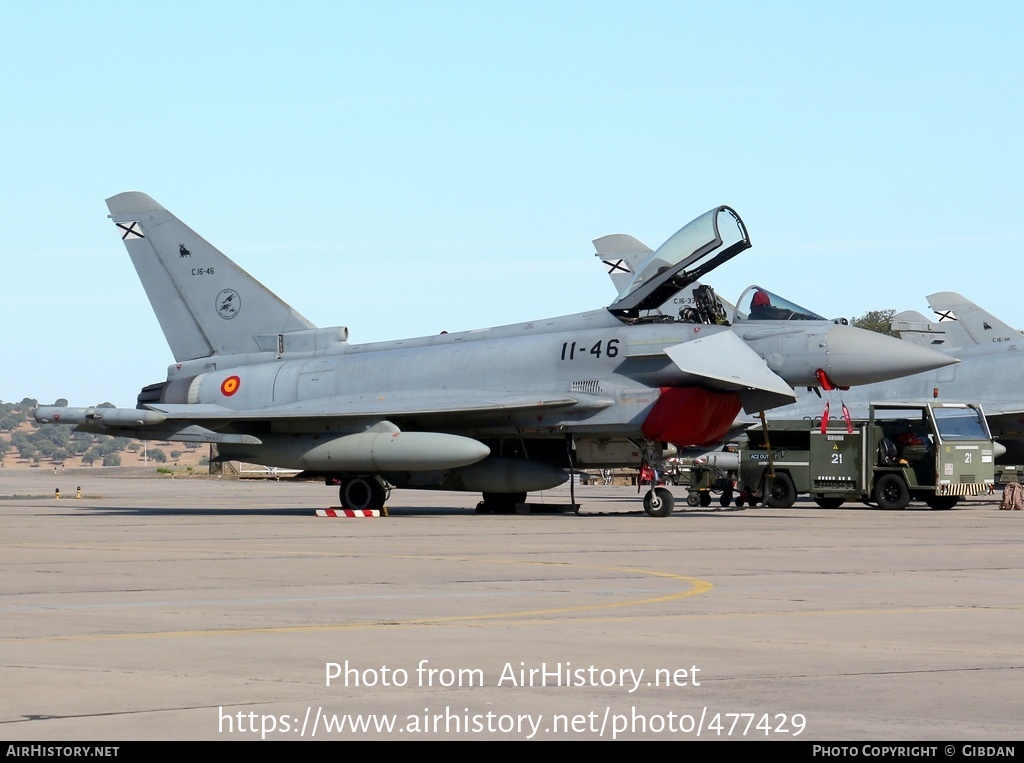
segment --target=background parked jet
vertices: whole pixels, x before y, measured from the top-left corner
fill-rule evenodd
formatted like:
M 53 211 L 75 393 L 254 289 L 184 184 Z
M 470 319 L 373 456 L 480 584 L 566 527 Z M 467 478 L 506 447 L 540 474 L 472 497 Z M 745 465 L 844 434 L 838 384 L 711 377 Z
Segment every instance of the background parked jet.
M 891 326 L 903 339 L 947 352 L 972 346 L 1008 346 L 1018 344 L 1024 339 L 1020 332 L 956 292 L 940 292 L 926 297 L 929 305 L 939 318 L 930 320 L 917 311 L 904 311 L 893 316 Z
M 660 461 L 668 443 L 684 445 L 716 441 L 730 426 L 741 408 L 751 412 L 795 400 L 791 385 L 864 384 L 954 362 L 944 354 L 858 329 L 819 321 L 767 322 L 739 321 L 729 326 L 715 310 L 681 320 L 654 312 L 680 291 L 750 246 L 743 220 L 729 207 L 716 207 L 685 226 L 649 256 L 608 309 L 489 329 L 362 345 L 349 345 L 347 327 L 317 328 L 147 195 L 129 191 L 106 200 L 111 216 L 138 273 L 175 358 L 164 381 L 142 388 L 136 409 L 40 407 L 37 421 L 70 424 L 81 430 L 150 439 L 215 443 L 221 458 L 303 470 L 339 486 L 344 507 L 381 508 L 390 486 L 483 492 L 482 510 L 508 510 L 530 492 L 561 484 L 571 468 L 627 466 Z M 672 494 L 660 487 L 644 496 L 648 513 L 663 515 L 672 511 Z

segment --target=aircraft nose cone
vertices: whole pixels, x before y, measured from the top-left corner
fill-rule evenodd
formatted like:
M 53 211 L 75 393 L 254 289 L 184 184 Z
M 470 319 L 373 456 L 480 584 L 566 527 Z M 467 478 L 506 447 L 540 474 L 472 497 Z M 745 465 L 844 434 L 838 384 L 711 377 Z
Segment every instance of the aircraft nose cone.
M 829 357 L 828 376 L 835 385 L 844 387 L 879 382 L 927 371 L 956 363 L 956 359 L 934 350 L 881 334 L 849 326 L 836 325 L 830 329 L 826 337 L 826 345 Z

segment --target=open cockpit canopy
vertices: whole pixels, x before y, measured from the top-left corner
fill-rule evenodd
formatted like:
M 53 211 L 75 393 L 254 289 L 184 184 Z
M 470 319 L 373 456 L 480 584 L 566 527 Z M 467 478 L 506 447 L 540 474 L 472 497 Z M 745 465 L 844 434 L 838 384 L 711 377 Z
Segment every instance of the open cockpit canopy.
M 727 206 L 719 206 L 700 216 L 679 230 L 651 255 L 619 294 L 616 301 L 607 309 L 622 320 L 635 320 L 644 311 L 657 309 L 679 292 L 717 267 L 751 246 L 744 223 L 736 212 Z

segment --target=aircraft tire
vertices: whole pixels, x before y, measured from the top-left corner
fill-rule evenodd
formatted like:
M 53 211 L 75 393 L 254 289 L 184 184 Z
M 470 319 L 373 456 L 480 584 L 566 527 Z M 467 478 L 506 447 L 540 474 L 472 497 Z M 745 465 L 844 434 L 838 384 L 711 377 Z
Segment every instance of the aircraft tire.
M 879 508 L 886 510 L 901 510 L 906 508 L 910 500 L 909 489 L 900 475 L 890 473 L 882 475 L 876 482 L 872 495 Z
M 925 500 L 926 504 L 933 510 L 951 510 L 959 501 L 959 496 L 928 496 Z
M 649 516 L 656 517 L 662 517 L 669 516 L 672 512 L 674 508 L 674 496 L 668 489 L 659 487 L 651 490 L 646 493 L 644 497 L 644 510 Z
M 767 479 L 764 498 L 764 506 L 771 508 L 789 508 L 793 506 L 797 496 L 795 486 L 787 473 L 779 473 L 773 478 Z
M 343 508 L 357 511 L 364 510 L 379 510 L 383 508 L 386 498 L 386 489 L 379 479 L 372 477 L 361 476 L 344 480 L 340 488 L 340 500 Z
M 482 493 L 483 500 L 482 503 L 486 510 L 481 513 L 478 509 L 478 513 L 511 514 L 516 512 L 516 504 L 525 502 L 527 493 Z

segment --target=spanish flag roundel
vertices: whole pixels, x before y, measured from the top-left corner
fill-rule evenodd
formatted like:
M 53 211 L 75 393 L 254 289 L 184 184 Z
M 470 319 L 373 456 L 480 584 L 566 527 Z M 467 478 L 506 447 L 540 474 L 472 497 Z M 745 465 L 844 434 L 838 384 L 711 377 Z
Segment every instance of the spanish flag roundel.
M 229 397 L 236 393 L 240 385 L 240 378 L 236 375 L 232 375 L 224 380 L 221 385 L 220 389 L 223 395 Z

